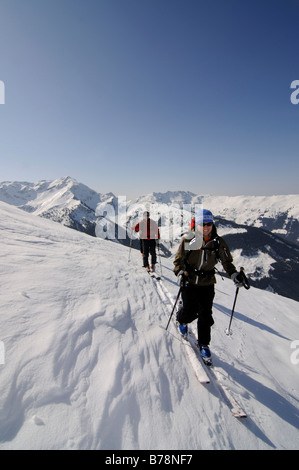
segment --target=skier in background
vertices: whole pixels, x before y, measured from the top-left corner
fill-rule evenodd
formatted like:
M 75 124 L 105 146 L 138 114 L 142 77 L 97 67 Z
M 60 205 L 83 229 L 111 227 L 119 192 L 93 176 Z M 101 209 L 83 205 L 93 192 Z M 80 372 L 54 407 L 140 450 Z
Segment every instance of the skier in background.
M 177 319 L 180 331 L 183 336 L 187 335 L 188 329 L 187 324 L 193 322 L 197 317 L 198 340 L 198 345 L 203 358 L 208 364 L 211 360 L 211 353 L 209 347 L 211 336 L 211 327 L 214 323 L 212 312 L 213 301 L 215 293 L 214 286 L 216 282 L 215 273 L 215 266 L 220 260 L 224 269 L 234 282 L 237 287 L 243 287 L 242 274 L 237 272 L 228 246 L 223 238 L 217 235 L 213 214 L 209 210 L 203 209 L 196 214 L 194 226 L 182 240 L 174 261 L 174 272 L 179 278 L 180 285 L 182 286 L 182 305 L 177 314 Z
M 156 240 L 160 240 L 160 234 L 159 229 L 157 223 L 150 218 L 150 212 L 144 212 L 142 220 L 136 224 L 134 230 L 140 234 L 140 242 L 141 246 L 140 248 L 143 258 L 143 266 L 149 271 L 155 271 L 155 266 L 157 258 L 156 255 Z M 151 255 L 151 267 L 149 267 L 149 255 Z

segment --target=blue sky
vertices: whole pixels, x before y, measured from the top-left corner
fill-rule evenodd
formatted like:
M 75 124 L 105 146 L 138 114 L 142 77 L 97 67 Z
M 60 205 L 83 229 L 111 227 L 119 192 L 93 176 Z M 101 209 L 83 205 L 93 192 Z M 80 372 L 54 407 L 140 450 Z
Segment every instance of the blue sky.
M 234 195 L 243 194 L 264 195 L 298 193 L 299 167 L 299 106 L 291 103 L 291 82 L 299 79 L 299 0 L 25 0 L 0 0 L 0 79 L 5 85 L 5 104 L 0 104 L 0 149 L 1 167 L 0 180 L 37 181 L 41 179 L 49 180 L 69 175 L 98 191 L 133 197 L 155 191 L 184 190 L 202 194 Z

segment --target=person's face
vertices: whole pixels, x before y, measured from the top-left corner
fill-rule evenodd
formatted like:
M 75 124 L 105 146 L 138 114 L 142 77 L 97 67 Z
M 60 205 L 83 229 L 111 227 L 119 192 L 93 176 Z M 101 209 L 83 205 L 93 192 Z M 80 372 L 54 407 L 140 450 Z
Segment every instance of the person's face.
M 211 234 L 213 223 L 206 223 L 202 224 L 198 224 L 197 226 L 197 230 L 205 237 L 207 237 Z

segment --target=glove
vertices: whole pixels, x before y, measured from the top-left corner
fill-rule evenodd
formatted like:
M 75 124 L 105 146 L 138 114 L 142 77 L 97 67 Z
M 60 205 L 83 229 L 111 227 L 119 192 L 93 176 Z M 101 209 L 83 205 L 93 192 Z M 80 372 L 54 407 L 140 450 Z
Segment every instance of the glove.
M 239 288 L 244 286 L 243 279 L 243 277 L 241 273 L 236 272 L 231 275 L 231 279 L 232 279 L 236 287 Z
M 180 270 L 177 276 L 178 280 L 178 285 L 183 285 L 185 281 L 188 276 L 188 273 L 186 271 Z

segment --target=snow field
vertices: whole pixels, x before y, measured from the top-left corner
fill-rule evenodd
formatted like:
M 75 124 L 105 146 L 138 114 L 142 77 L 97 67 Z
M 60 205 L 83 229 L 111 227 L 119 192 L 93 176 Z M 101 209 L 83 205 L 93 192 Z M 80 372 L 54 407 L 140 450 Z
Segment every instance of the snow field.
M 151 277 L 142 270 L 140 254 L 134 250 L 128 263 L 128 249 L 116 243 L 96 239 L 0 203 L 1 259 L 0 277 L 0 340 L 5 344 L 5 364 L 0 366 L 0 449 L 154 449 L 294 449 L 298 447 L 298 366 L 290 361 L 291 341 L 299 338 L 297 318 L 299 305 L 294 301 L 255 289 L 240 291 L 230 338 L 225 335 L 235 291 L 232 281 L 218 279 L 216 290 L 212 347 L 215 365 L 219 368 L 225 382 L 244 405 L 249 417 L 241 422 L 232 417 L 226 403 L 213 383 L 203 387 L 196 380 L 174 326 L 164 331 L 178 288 L 172 269 L 172 260 L 162 259 L 164 290 L 157 289 Z

